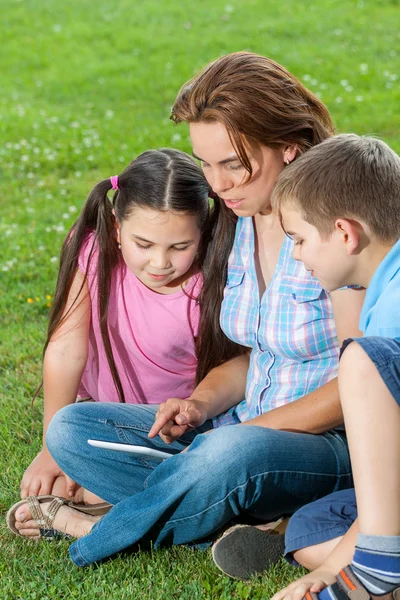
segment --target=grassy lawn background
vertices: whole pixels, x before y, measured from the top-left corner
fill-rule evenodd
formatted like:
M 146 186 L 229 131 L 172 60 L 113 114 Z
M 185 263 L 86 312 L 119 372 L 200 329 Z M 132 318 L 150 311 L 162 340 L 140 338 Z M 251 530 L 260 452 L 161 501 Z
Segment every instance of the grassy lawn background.
M 31 407 L 31 396 L 41 377 L 41 350 L 45 333 L 49 305 L 54 288 L 61 242 L 89 191 L 98 180 L 121 171 L 135 155 L 148 148 L 173 146 L 190 152 L 186 126 L 174 126 L 167 117 L 179 87 L 207 61 L 227 52 L 245 49 L 268 55 L 287 66 L 328 104 L 339 132 L 376 133 L 400 152 L 400 94 L 399 90 L 400 4 L 398 0 L 311 0 L 307 3 L 290 0 L 180 0 L 96 0 L 69 0 L 63 3 L 52 0 L 1 0 L 0 179 L 2 185 L 0 231 L 0 515 L 19 497 L 19 482 L 24 469 L 40 448 L 42 401 Z M 120 557 L 96 567 L 77 569 L 68 559 L 66 542 L 30 544 L 9 534 L 1 519 L 0 598 L 10 600 L 81 598 L 90 599 L 171 598 L 266 598 L 299 572 L 282 564 L 249 584 L 222 577 L 212 563 L 209 552 L 194 552 L 184 547 Z

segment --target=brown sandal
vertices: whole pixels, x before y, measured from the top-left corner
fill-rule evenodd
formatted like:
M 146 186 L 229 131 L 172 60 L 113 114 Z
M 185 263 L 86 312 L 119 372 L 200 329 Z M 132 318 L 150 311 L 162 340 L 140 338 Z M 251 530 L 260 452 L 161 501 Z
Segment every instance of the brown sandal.
M 102 516 L 113 506 L 108 503 L 104 502 L 92 505 L 76 504 L 64 498 L 51 495 L 43 495 L 41 496 L 30 496 L 14 504 L 9 510 L 6 516 L 6 522 L 9 529 L 15 534 L 24 537 L 15 525 L 16 521 L 15 515 L 18 508 L 27 503 L 33 519 L 37 524 L 40 532 L 40 537 L 49 540 L 57 538 L 67 538 L 71 539 L 71 536 L 65 533 L 56 530 L 51 526 L 59 509 L 62 505 L 66 505 L 82 513 L 94 516 Z M 51 502 L 44 514 L 39 504 Z

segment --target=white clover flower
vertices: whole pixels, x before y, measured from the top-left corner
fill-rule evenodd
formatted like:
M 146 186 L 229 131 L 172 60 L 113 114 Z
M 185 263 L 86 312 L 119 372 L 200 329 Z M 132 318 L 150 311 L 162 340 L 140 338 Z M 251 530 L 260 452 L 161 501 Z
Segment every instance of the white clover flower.
M 54 256 L 50 258 L 50 262 L 53 263 L 57 262 L 58 261 L 58 257 L 56 256 Z

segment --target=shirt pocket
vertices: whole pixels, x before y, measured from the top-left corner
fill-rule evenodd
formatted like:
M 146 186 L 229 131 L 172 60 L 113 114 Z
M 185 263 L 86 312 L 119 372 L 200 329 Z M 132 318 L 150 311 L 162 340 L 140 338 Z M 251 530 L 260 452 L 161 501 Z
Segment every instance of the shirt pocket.
M 245 273 L 245 268 L 240 265 L 238 266 L 229 266 L 228 269 L 227 279 L 226 286 L 228 288 L 233 288 L 238 286 L 242 283 Z
M 300 304 L 317 300 L 322 300 L 328 298 L 326 293 L 317 280 L 312 279 L 306 281 L 291 277 L 283 277 L 279 286 L 279 293 L 285 295 L 290 296 Z

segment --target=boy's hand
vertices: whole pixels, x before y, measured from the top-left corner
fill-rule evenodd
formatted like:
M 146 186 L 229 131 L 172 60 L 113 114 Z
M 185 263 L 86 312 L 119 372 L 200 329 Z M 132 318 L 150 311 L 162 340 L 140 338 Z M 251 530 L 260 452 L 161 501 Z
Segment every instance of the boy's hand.
M 148 435 L 149 438 L 153 438 L 158 434 L 164 442 L 168 444 L 177 439 L 187 431 L 195 428 L 203 424 L 207 418 L 207 412 L 205 403 L 192 399 L 185 400 L 177 398 L 169 398 L 166 402 L 161 404 L 156 414 L 155 421 Z
M 285 588 L 274 595 L 270 600 L 302 600 L 307 591 L 318 593 L 326 587 L 332 584 L 336 581 L 335 572 L 322 564 L 321 567 L 302 577 L 289 585 Z

